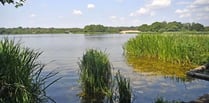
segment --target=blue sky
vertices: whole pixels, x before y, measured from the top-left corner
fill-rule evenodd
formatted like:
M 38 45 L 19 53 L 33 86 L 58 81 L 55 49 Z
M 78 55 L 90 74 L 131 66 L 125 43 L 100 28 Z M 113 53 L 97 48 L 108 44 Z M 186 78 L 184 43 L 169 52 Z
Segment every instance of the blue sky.
M 142 24 L 150 24 L 156 21 L 179 21 L 184 23 L 187 22 L 198 22 L 206 26 L 209 26 L 209 0 L 27 0 L 23 7 L 15 8 L 14 5 L 6 5 L 4 6 L 0 5 L 0 27 L 16 27 L 20 26 L 25 27 L 57 27 L 59 28 L 83 27 L 90 24 L 101 24 L 107 26 L 138 26 Z

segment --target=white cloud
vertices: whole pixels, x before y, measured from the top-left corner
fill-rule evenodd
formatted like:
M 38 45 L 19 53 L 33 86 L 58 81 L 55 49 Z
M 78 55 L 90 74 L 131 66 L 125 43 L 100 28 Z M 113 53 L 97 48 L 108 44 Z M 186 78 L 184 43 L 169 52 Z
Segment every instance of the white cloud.
M 137 12 L 140 14 L 146 14 L 149 10 L 145 8 L 140 8 Z
M 205 7 L 204 10 L 208 12 L 209 12 L 209 7 Z
M 192 15 L 190 14 L 188 9 L 181 9 L 183 10 L 178 9 L 174 12 L 180 15 L 179 16 L 180 18 L 184 18 L 189 17 Z
M 153 0 L 150 6 L 153 7 L 157 7 L 158 8 L 170 6 L 171 2 L 171 0 Z
M 194 21 L 205 20 L 205 21 L 209 20 L 209 18 L 207 18 L 209 13 L 209 9 L 208 4 L 209 4 L 209 0 L 195 0 L 192 2 L 187 4 L 185 8 L 181 9 L 178 9 L 174 12 L 176 13 L 180 16 L 178 17 L 181 18 L 192 19 Z
M 141 20 L 135 19 L 131 21 L 132 23 L 132 25 L 138 25 L 142 22 L 139 21 Z
M 156 13 L 155 12 L 151 12 L 150 15 L 152 17 L 156 15 Z
M 182 9 L 184 10 L 177 9 L 175 12 L 179 14 L 186 13 L 189 11 L 186 9 Z
M 64 17 L 60 15 L 61 16 L 58 16 L 59 19 L 63 19 Z
M 119 19 L 120 21 L 124 21 L 126 19 L 124 17 L 120 17 Z
M 156 14 L 154 12 L 155 10 L 167 7 L 171 5 L 171 0 L 152 0 L 151 2 L 143 7 L 142 7 L 135 11 L 130 13 L 130 16 L 138 16 L 148 14 L 151 16 L 154 16 Z
M 182 14 L 178 17 L 182 18 L 191 17 L 191 14 L 189 13 L 184 13 L 186 14 Z
M 94 4 L 88 4 L 87 7 L 88 9 L 92 9 L 96 7 L 95 6 Z
M 117 19 L 117 17 L 115 16 L 110 16 L 110 19 L 115 20 L 113 19 Z
M 33 17 L 32 18 L 37 16 L 37 15 L 33 13 L 29 15 L 31 16 L 29 17 Z
M 128 15 L 131 16 L 136 16 L 135 12 L 132 12 Z
M 196 0 L 192 3 L 195 5 L 202 5 L 209 4 L 209 0 Z
M 178 5 L 187 5 L 191 3 L 192 2 L 181 1 L 176 3 Z
M 124 0 L 115 0 L 118 2 L 124 2 Z
M 112 22 L 121 22 L 125 21 L 125 18 L 123 17 L 111 16 L 109 17 Z
M 73 10 L 73 14 L 76 15 L 82 15 L 82 11 L 78 10 L 74 9 L 76 10 Z
M 130 16 L 135 16 L 144 15 L 149 13 L 149 9 L 145 8 L 141 8 L 136 11 L 131 13 L 130 12 Z

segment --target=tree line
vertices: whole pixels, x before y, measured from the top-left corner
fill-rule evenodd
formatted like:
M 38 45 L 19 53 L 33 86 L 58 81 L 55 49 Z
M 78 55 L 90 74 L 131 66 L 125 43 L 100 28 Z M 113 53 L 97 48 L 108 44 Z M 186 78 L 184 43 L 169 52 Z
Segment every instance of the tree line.
M 137 27 L 109 27 L 105 26 L 98 24 L 100 25 L 91 24 L 93 25 L 87 25 L 83 28 L 39 28 L 41 27 L 33 28 L 25 28 L 21 27 L 11 28 L 0 28 L 0 34 L 39 34 L 56 33 L 62 33 L 60 34 L 67 33 L 76 33 L 74 34 L 82 33 L 86 34 L 87 33 L 118 33 L 123 30 L 137 30 Z
M 28 28 L 18 27 L 16 28 L 0 28 L 0 34 L 40 34 L 55 33 L 76 33 L 83 32 L 83 29 L 79 28 L 39 28 L 41 27 L 33 28 Z
M 11 28 L 0 28 L 0 34 L 32 34 L 57 33 L 85 33 L 83 34 L 90 33 L 119 33 L 120 31 L 127 30 L 138 30 L 144 32 L 170 32 L 189 31 L 209 31 L 209 27 L 204 27 L 202 24 L 198 23 L 183 23 L 174 21 L 172 22 L 155 22 L 150 25 L 146 24 L 143 24 L 139 26 L 123 27 L 115 27 L 105 26 L 100 24 L 96 25 L 95 24 L 87 25 L 83 28 L 39 28 L 41 27 L 33 28 L 25 28 L 21 27 Z
M 144 24 L 143 24 L 137 28 L 139 29 L 137 30 L 144 32 L 171 32 L 186 31 L 209 31 L 208 27 L 203 27 L 205 26 L 199 23 L 183 23 L 174 21 L 172 22 L 155 22 L 150 25 Z

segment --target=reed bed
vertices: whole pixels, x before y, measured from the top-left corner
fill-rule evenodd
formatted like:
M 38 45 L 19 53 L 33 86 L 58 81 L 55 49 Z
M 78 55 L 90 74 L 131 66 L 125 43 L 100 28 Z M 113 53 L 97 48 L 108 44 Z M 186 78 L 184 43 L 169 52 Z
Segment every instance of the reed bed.
M 199 35 L 201 34 L 196 35 L 172 34 L 143 34 L 139 35 L 135 38 L 129 40 L 125 45 L 125 49 L 127 56 L 145 57 L 156 58 L 165 62 L 170 62 L 175 64 L 188 65 L 198 65 L 202 64 L 207 63 L 209 62 L 209 36 L 204 34 L 205 35 Z
M 0 41 L 0 102 L 3 103 L 41 103 L 46 102 L 50 100 L 53 102 L 55 102 L 54 100 L 47 96 L 45 90 L 52 84 L 58 80 L 59 79 L 57 79 L 53 81 L 48 84 L 46 84 L 46 80 L 57 74 L 55 73 L 50 72 L 48 75 L 44 76 L 42 74 L 43 68 L 44 70 L 44 65 L 37 61 L 38 58 L 41 54 L 41 52 L 37 52 L 28 48 L 22 48 L 20 44 L 21 43 L 14 43 L 14 40 L 8 40 L 6 37 L 4 40 Z
M 114 76 L 111 72 L 113 68 L 112 67 L 109 61 L 107 54 L 106 54 L 101 51 L 96 50 L 92 49 L 88 49 L 90 50 L 87 50 L 79 64 L 80 70 L 80 82 L 82 90 L 82 91 L 79 95 L 84 103 L 131 103 L 131 93 L 130 80 L 122 76 L 119 72 Z
M 102 102 L 106 95 L 110 95 L 110 87 L 112 79 L 111 68 L 112 68 L 110 63 L 106 54 L 100 51 L 95 50 L 93 49 L 89 49 L 83 56 L 82 60 L 81 60 L 79 65 L 80 69 L 80 82 L 82 87 L 82 91 L 81 96 L 83 100 L 89 100 L 86 102 Z M 97 101 L 100 100 L 102 101 Z

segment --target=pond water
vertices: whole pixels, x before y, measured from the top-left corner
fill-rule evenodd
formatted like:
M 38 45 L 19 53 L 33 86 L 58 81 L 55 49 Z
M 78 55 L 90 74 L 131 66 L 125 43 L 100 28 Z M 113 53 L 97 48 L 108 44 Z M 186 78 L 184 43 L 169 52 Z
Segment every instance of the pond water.
M 169 100 L 178 100 L 189 101 L 209 92 L 209 82 L 201 80 L 196 79 L 188 80 L 183 80 L 178 77 L 172 76 L 172 77 L 163 75 L 165 74 L 158 75 L 154 75 L 150 73 L 141 71 L 136 72 L 136 70 L 132 66 L 127 64 L 127 60 L 125 59 L 123 49 L 123 45 L 128 39 L 136 36 L 136 34 L 128 34 L 124 35 L 118 34 L 93 35 L 71 34 L 38 34 L 34 35 L 30 34 L 31 35 L 0 35 L 0 40 L 4 37 L 9 37 L 10 39 L 21 40 L 22 45 L 40 51 L 44 51 L 40 58 L 40 62 L 47 64 L 45 71 L 57 71 L 60 73 L 55 77 L 64 77 L 49 88 L 46 93 L 58 103 L 79 103 L 80 101 L 77 95 L 80 91 L 78 81 L 79 77 L 78 72 L 79 70 L 78 63 L 80 59 L 86 50 L 92 48 L 98 49 L 106 52 L 109 56 L 109 58 L 115 70 L 120 70 L 122 74 L 131 79 L 131 83 L 133 88 L 134 98 L 134 103 L 152 103 L 158 97 L 163 97 Z

